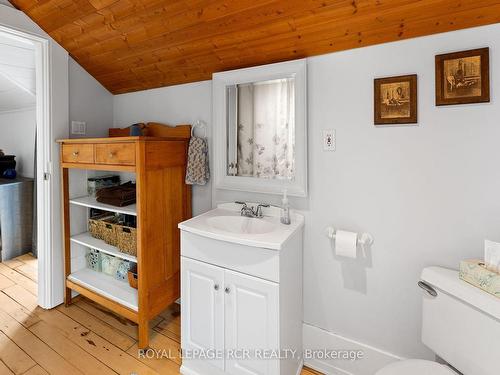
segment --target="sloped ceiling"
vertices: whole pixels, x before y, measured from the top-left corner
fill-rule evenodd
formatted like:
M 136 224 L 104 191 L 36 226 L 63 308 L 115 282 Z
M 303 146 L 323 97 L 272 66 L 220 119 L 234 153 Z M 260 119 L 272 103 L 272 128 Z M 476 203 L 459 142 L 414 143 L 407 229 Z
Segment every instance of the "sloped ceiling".
M 22 39 L 14 38 L 0 32 L 0 112 L 4 112 L 29 108 L 34 107 L 36 102 L 35 91 L 36 87 L 35 74 L 35 52 L 33 44 Z
M 492 0 L 210 0 L 11 0 L 13 4 L 22 10 L 64 47 L 83 67 L 114 94 L 208 79 L 214 72 L 287 60 L 475 26 L 500 22 L 500 3 Z

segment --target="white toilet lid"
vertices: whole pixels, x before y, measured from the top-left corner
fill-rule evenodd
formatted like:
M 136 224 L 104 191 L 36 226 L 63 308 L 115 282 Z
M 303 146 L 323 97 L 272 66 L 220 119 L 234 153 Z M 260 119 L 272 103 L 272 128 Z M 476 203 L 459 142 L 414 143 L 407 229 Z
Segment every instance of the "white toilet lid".
M 412 359 L 410 360 L 405 360 L 393 363 L 383 368 L 376 373 L 376 375 L 444 375 L 457 375 L 457 373 L 452 370 L 448 367 L 435 362 L 423 360 Z

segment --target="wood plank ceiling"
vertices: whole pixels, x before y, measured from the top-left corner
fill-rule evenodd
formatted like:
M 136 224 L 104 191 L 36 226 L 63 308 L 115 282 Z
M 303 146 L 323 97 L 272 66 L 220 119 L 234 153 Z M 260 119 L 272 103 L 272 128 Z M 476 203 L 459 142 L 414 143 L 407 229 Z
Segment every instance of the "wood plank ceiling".
M 27 14 L 67 50 L 85 69 L 114 94 L 209 79 L 214 72 L 293 59 L 470 27 L 500 22 L 500 1 L 488 0 L 90 0 L 10 0 L 16 7 Z

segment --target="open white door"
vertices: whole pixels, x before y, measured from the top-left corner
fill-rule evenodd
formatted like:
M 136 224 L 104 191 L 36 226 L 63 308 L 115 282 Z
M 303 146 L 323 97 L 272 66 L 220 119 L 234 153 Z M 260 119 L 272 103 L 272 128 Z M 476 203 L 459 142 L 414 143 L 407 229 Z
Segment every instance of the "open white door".
M 38 291 L 39 305 L 44 308 L 52 308 L 63 302 L 64 283 L 61 223 L 59 160 L 58 146 L 54 140 L 61 138 L 67 138 L 69 134 L 68 123 L 69 99 L 68 76 L 68 53 L 51 38 L 23 13 L 7 6 L 0 5 L 0 31 L 19 37 L 31 40 L 36 45 L 36 56 L 37 128 L 37 182 L 38 246 L 39 278 Z

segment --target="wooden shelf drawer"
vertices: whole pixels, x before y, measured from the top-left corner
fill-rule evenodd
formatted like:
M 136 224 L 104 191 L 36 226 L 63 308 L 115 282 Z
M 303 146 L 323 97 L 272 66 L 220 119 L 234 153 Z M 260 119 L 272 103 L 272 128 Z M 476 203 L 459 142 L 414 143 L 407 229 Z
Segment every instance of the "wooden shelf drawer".
M 136 160 L 135 149 L 135 143 L 107 143 L 103 144 L 95 144 L 95 162 L 98 164 L 121 165 L 135 165 Z
M 64 144 L 62 147 L 62 161 L 70 163 L 94 163 L 94 148 L 92 144 Z

